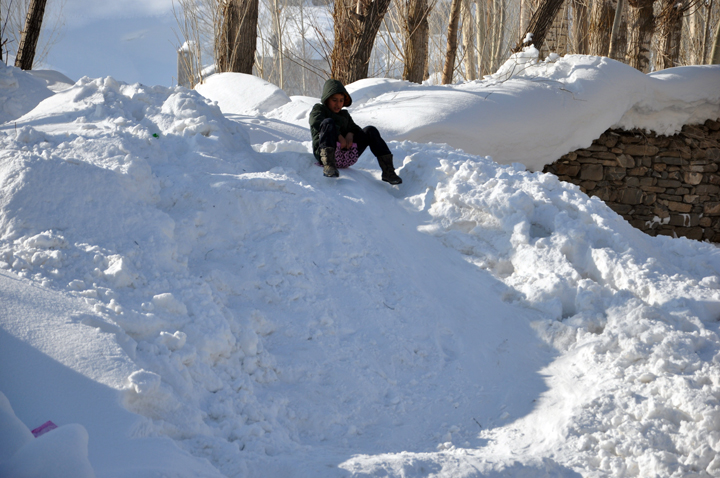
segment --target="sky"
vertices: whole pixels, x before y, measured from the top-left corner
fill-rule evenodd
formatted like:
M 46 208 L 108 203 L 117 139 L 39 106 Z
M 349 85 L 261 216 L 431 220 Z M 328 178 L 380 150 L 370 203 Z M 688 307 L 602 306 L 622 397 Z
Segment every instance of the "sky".
M 128 0 L 109 1 L 67 0 L 61 10 L 64 21 L 58 41 L 51 49 L 45 62 L 45 68 L 57 70 L 76 81 L 85 75 L 93 78 L 111 76 L 124 82 L 169 86 L 177 84 L 177 64 L 176 49 L 181 44 L 176 35 L 177 25 L 173 12 L 173 0 L 156 0 L 150 1 Z M 58 0 L 50 0 L 56 2 L 47 15 L 56 15 L 59 5 Z
M 551 174 L 536 173 L 538 159 L 583 146 L 614 124 L 662 132 L 720 117 L 720 66 L 681 67 L 644 76 L 623 63 L 599 57 L 573 55 L 542 63 L 532 49 L 519 69 L 517 56 L 487 80 L 447 86 L 417 85 L 390 79 L 367 79 L 348 85 L 353 118 L 362 126 L 374 123 L 388 140 L 402 185 L 388 186 L 369 150 L 336 178 L 324 178 L 312 155 L 307 117 L 314 100 L 290 96 L 255 77 L 234 73 L 217 74 L 196 90 L 127 84 L 111 78 L 85 79 L 63 91 L 50 91 L 41 76 L 0 65 L 0 455 L 0 476 L 51 478 L 249 477 L 280 478 L 375 476 L 422 478 L 429 476 L 539 478 L 720 476 L 720 251 L 713 243 L 644 235 L 603 203 Z M 34 439 L 32 431 L 50 420 L 59 427 Z

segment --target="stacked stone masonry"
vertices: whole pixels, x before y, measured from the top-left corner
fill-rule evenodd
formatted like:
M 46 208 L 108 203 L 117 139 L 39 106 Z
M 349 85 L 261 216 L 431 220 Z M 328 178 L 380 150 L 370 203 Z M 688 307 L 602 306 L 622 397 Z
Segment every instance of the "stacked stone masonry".
M 629 131 L 612 129 L 605 132 L 587 148 L 568 153 L 554 163 L 545 166 L 543 171 L 555 174 L 560 179 L 580 186 L 581 190 L 591 196 L 597 196 L 635 227 L 651 235 L 666 235 L 720 243 L 720 121 L 707 120 L 703 125 L 687 125 L 675 136 L 656 135 L 638 130 Z

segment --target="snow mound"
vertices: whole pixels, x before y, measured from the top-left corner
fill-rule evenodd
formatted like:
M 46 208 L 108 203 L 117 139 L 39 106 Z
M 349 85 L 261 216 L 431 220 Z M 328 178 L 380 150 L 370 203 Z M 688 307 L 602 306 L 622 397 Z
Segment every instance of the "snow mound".
M 17 68 L 5 65 L 4 62 L 0 62 L 0 124 L 14 120 L 18 118 L 31 110 L 39 103 L 46 98 L 52 95 L 54 92 L 49 89 L 45 80 L 37 78 L 32 75 Z
M 0 475 L 4 476 L 22 478 L 95 478 L 95 473 L 88 459 L 88 434 L 83 426 L 75 424 L 71 424 L 60 427 L 27 442 L 8 460 L 0 463 Z
M 0 391 L 0 428 L 3 432 L 0 436 L 0 465 L 6 462 L 21 448 L 34 439 L 33 435 L 27 427 L 17 418 L 7 397 Z
M 224 114 L 241 114 L 245 113 L 260 114 L 265 114 L 291 101 L 285 92 L 276 86 L 256 76 L 239 73 L 220 73 L 209 76 L 203 83 L 196 86 L 195 90 L 204 96 L 217 103 Z
M 690 241 L 646 236 L 609 211 L 604 203 L 581 193 L 578 188 L 559 181 L 555 176 L 497 167 L 494 163 L 455 153 L 440 161 L 433 178 L 427 178 L 427 166 L 435 161 L 421 149 L 408 144 L 403 176 L 411 178 L 415 194 L 405 199 L 409 206 L 425 211 L 434 220 L 421 228 L 463 254 L 467 260 L 490 272 L 512 290 L 507 299 L 542 312 L 546 319 L 533 324 L 540 336 L 567 354 L 548 368 L 555 385 L 541 397 L 538 409 L 510 426 L 482 433 L 494 444 L 478 455 L 490 458 L 504 455 L 506 450 L 527 449 L 546 454 L 545 439 L 554 435 L 554 443 L 561 443 L 566 464 L 589 463 L 599 455 L 598 469 L 615 474 L 618 469 L 642 476 L 682 476 L 701 469 L 714 476 L 720 463 L 713 460 L 712 445 L 702 438 L 712 433 L 720 406 L 714 394 L 720 375 L 720 340 L 717 334 L 720 300 L 716 284 L 720 263 L 720 253 L 715 246 Z M 564 409 L 574 418 L 554 423 L 557 407 Z
M 384 94 L 409 89 L 417 85 L 411 82 L 387 78 L 370 78 L 363 79 L 347 85 L 346 89 L 351 96 L 353 106 L 357 106 L 363 104 L 373 101 L 380 96 Z
M 69 78 L 65 75 L 57 71 L 51 70 L 30 70 L 28 73 L 37 78 L 44 80 L 46 83 L 48 88 L 54 92 L 62 91 L 74 85 L 75 81 Z
M 659 134 L 672 135 L 680 131 L 684 124 L 701 124 L 707 119 L 717 119 L 720 112 L 720 67 L 716 65 L 704 65 L 706 66 L 677 67 L 650 73 L 648 78 L 655 93 L 639 100 L 618 122 L 616 126 L 627 129 L 637 128 L 654 131 Z
M 515 76 L 521 76 L 529 68 L 538 64 L 540 53 L 533 45 L 525 47 L 521 51 L 513 54 L 510 57 L 494 74 L 485 76 L 485 80 L 496 81 L 506 81 Z

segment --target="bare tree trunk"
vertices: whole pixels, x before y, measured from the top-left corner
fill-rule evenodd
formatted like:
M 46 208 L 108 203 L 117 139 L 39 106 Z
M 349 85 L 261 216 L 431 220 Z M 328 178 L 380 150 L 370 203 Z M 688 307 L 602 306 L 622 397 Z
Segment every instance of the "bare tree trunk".
M 684 36 L 681 48 L 685 53 L 684 64 L 697 65 L 702 64 L 703 27 L 702 16 L 702 11 L 705 5 L 698 5 L 694 10 L 682 18 L 685 21 L 688 34 Z
M 588 47 L 589 39 L 588 30 L 589 32 L 588 17 L 587 0 L 572 0 L 573 19 L 572 34 L 573 39 L 572 46 L 573 52 L 579 54 L 588 54 Z
M 536 2 L 533 0 L 520 0 L 520 24 L 519 22 L 520 31 L 517 33 L 522 34 L 526 31 L 532 17 L 536 9 Z
M 258 0 L 224 0 L 219 4 L 220 12 L 218 19 L 219 31 L 215 38 L 215 47 L 216 67 L 218 72 L 235 72 L 252 74 L 252 69 L 255 59 L 257 32 L 258 6 Z
M 408 0 L 406 4 L 405 27 L 405 37 L 406 35 L 404 57 L 405 61 L 402 79 L 420 84 L 425 78 L 427 68 L 428 56 L 429 27 L 428 22 L 429 9 L 427 0 Z
M 621 20 L 619 31 L 616 40 L 616 50 L 619 52 L 627 52 L 628 48 L 628 21 L 627 8 L 624 8 L 621 17 L 620 22 Z M 623 61 L 627 62 L 626 58 L 621 57 L 618 61 Z
M 300 17 L 301 46 L 302 61 L 305 62 L 307 61 L 306 48 L 306 36 L 304 20 L 304 6 L 302 2 L 299 7 Z M 302 94 L 307 95 L 308 93 L 306 85 L 306 72 L 307 68 L 302 68 Z
M 651 41 L 654 27 L 653 8 L 653 0 L 629 0 L 629 9 L 628 13 L 629 19 L 627 32 L 628 36 L 627 53 L 626 58 L 629 65 L 647 74 L 650 69 L 650 55 Z
M 567 53 L 568 41 L 567 43 L 568 29 L 568 23 L 567 19 L 568 13 L 568 4 L 566 2 L 556 16 L 551 26 L 548 30 L 541 52 L 542 56 L 547 56 L 551 51 L 562 55 Z
M 680 65 L 680 54 L 682 35 L 682 25 L 683 13 L 681 10 L 680 12 L 676 12 L 677 18 L 675 26 L 671 32 L 670 37 L 671 38 L 669 51 L 670 53 L 669 57 L 671 65 L 667 67 Z
M 476 42 L 478 53 L 478 59 L 477 63 L 481 76 L 488 74 L 490 74 L 489 61 L 486 19 L 488 13 L 486 7 L 486 0 L 475 0 L 476 6 L 475 16 L 476 22 Z
M 707 8 L 706 23 L 703 28 L 702 53 L 700 59 L 700 64 L 705 64 L 706 59 L 708 30 L 710 29 L 710 20 L 713 4 L 713 0 L 710 0 L 709 5 Z
M 3 27 L 5 24 L 2 20 L 2 16 L 0 16 L 0 62 L 4 61 L 3 60 L 3 49 L 7 41 L 3 39 L 4 34 L 5 32 Z M 0 14 L 2 13 L 0 10 Z
M 598 56 L 607 56 L 609 52 L 610 39 L 614 16 L 615 16 L 615 8 L 610 0 L 594 0 L 591 13 L 590 32 L 589 38 L 590 42 L 590 47 L 589 54 Z
M 679 58 L 683 11 L 674 0 L 667 0 L 663 2 L 661 13 L 656 20 L 659 25 L 659 34 L 658 45 L 655 57 L 655 69 L 660 70 L 676 66 Z
M 620 31 L 625 29 L 621 28 L 622 18 L 625 8 L 625 0 L 617 0 L 617 3 L 612 28 L 610 37 L 608 57 L 620 61 L 624 60 L 627 47 L 627 44 L 624 49 L 620 48 Z
M 281 15 L 281 10 L 277 0 L 273 0 L 273 11 L 272 15 L 273 21 L 273 25 L 275 32 L 275 39 L 277 48 L 276 48 L 274 61 L 276 62 L 279 70 L 279 86 L 282 90 L 284 87 L 284 59 L 283 36 L 281 21 L 280 17 Z
M 720 64 L 720 22 L 718 22 L 716 28 L 715 34 L 715 38 L 712 49 L 710 57 L 707 64 Z
M 458 28 L 461 0 L 452 0 L 447 37 L 447 45 L 444 66 L 442 76 L 442 84 L 450 84 L 452 81 L 456 56 L 457 46 Z
M 475 61 L 474 30 L 474 24 L 471 0 L 462 0 L 461 12 L 462 22 L 462 37 L 463 41 L 465 72 L 466 70 L 465 78 L 471 81 L 477 79 L 477 71 Z
M 32 0 L 29 7 L 26 19 L 25 27 L 22 33 L 20 43 L 16 57 L 15 66 L 24 70 L 31 70 L 32 68 L 38 41 L 40 35 L 45 8 L 46 0 Z
M 334 6 L 334 42 L 331 57 L 332 64 L 331 69 L 333 78 L 347 84 L 367 77 L 369 61 L 376 36 L 391 0 L 336 0 Z
M 491 72 L 495 72 L 499 68 L 501 59 L 503 39 L 504 38 L 505 18 L 505 5 L 504 0 L 493 0 L 493 35 Z
M 537 11 L 533 15 L 529 24 L 513 51 L 514 52 L 522 51 L 524 39 L 528 32 L 532 34 L 532 42 L 537 50 L 541 49 L 548 31 L 560 9 L 562 8 L 564 0 L 542 0 Z

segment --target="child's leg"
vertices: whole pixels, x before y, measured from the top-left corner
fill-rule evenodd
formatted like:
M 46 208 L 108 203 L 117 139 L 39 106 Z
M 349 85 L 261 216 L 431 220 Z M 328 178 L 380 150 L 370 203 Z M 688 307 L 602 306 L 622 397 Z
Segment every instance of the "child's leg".
M 320 125 L 319 138 L 319 148 L 331 148 L 335 149 L 338 141 L 338 134 L 337 128 L 333 120 L 329 118 L 324 119 Z
M 327 177 L 338 177 L 339 175 L 336 166 L 335 155 L 338 136 L 337 127 L 332 119 L 328 118 L 321 122 L 319 134 L 319 144 L 318 151 L 320 159 L 323 165 L 323 175 Z
M 378 130 L 373 126 L 370 126 L 363 128 L 362 133 L 357 134 L 352 138 L 357 145 L 358 149 L 358 156 L 360 156 L 369 145 L 372 153 L 378 158 L 391 154 L 386 142 L 382 138 Z
M 358 157 L 369 146 L 373 154 L 375 155 L 382 170 L 382 180 L 394 185 L 402 183 L 402 179 L 394 172 L 393 157 L 386 143 L 382 138 L 376 127 L 369 126 L 363 129 L 363 133 L 357 135 L 354 139 L 358 146 Z

